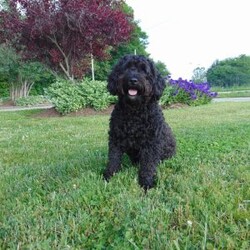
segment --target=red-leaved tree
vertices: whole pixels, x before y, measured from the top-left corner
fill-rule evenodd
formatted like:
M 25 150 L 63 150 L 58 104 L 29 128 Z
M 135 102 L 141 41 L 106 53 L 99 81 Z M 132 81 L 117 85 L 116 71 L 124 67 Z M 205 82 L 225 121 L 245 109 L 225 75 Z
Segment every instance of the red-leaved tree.
M 117 45 L 128 40 L 132 29 L 131 21 L 132 17 L 124 13 L 122 9 L 124 2 L 120 0 L 24 0 L 8 0 L 9 5 L 7 9 L 0 11 L 0 42 L 6 42 L 11 43 L 14 48 L 21 53 L 23 58 L 34 58 L 45 63 L 56 70 L 61 70 L 67 77 L 72 80 L 76 77 L 82 76 L 86 59 L 92 55 L 97 58 L 102 58 L 109 47 Z

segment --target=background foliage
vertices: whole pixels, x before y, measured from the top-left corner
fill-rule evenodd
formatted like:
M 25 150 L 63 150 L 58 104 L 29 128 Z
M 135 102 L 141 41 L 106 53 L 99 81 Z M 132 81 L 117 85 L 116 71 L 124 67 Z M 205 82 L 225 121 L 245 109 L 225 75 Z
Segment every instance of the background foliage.
M 39 105 L 44 104 L 48 104 L 49 102 L 47 98 L 45 96 L 41 95 L 34 95 L 36 96 L 21 97 L 15 100 L 15 105 L 20 106 L 27 107 Z
M 211 91 L 209 83 L 205 82 L 202 82 L 196 83 L 192 81 L 184 80 L 181 77 L 177 80 L 170 79 L 169 78 L 167 87 L 166 87 L 160 100 L 160 104 L 164 107 L 166 107 L 170 105 L 175 103 L 179 103 L 186 104 L 192 106 L 196 106 L 200 105 L 207 104 L 213 100 L 211 99 L 217 96 L 216 92 Z
M 0 31 L 1 35 L 0 56 L 0 97 L 4 97 L 11 96 L 13 100 L 23 96 L 44 94 L 44 89 L 51 85 L 55 80 L 55 75 L 61 79 L 63 75 L 63 68 L 72 59 L 74 66 L 68 68 L 68 77 L 72 80 L 84 74 L 84 78 L 90 78 L 92 74 L 91 69 L 91 65 L 90 52 L 84 54 L 77 58 L 73 59 L 70 55 L 66 58 L 61 53 L 58 40 L 50 41 L 33 40 L 38 34 L 47 36 L 52 35 L 46 33 L 47 28 L 56 35 L 65 40 L 65 43 L 60 43 L 67 48 L 73 48 L 73 55 L 77 50 L 78 42 L 74 40 L 75 44 L 67 46 L 67 37 L 71 37 L 73 26 L 67 27 L 71 23 L 63 24 L 63 21 L 70 17 L 66 15 L 82 4 L 82 0 L 78 0 L 70 1 L 68 6 L 63 6 L 63 1 L 59 1 L 61 7 L 60 11 L 53 5 L 57 2 L 50 2 L 51 6 L 51 12 L 44 15 L 42 7 L 46 5 L 46 1 L 41 1 L 42 5 L 37 5 L 37 1 L 22 0 L 23 12 L 19 10 L 15 13 L 13 12 L 16 8 L 15 4 L 18 0 L 2 1 L 0 11 Z M 124 37 L 120 40 L 106 46 L 105 39 L 97 42 L 103 42 L 104 50 L 98 47 L 94 56 L 95 80 L 102 81 L 106 81 L 107 77 L 113 66 L 123 55 L 135 53 L 151 57 L 147 51 L 148 37 L 146 33 L 141 29 L 138 21 L 134 20 L 133 15 L 133 9 L 125 3 L 117 1 L 116 9 L 119 13 L 119 20 L 129 21 L 129 25 L 124 32 L 130 32 L 129 36 Z M 217 61 L 206 71 L 204 67 L 199 67 L 193 70 L 192 82 L 197 83 L 208 81 L 212 86 L 227 87 L 249 85 L 250 81 L 250 56 L 242 55 L 236 58 L 231 58 L 221 61 Z M 171 88 L 164 92 L 162 103 L 177 102 L 178 99 L 187 101 L 189 97 L 185 92 L 179 91 L 179 95 L 172 95 L 168 101 L 167 97 L 171 92 Z M 156 66 L 163 76 L 171 74 L 163 62 L 157 61 Z M 26 59 L 31 57 L 35 58 L 49 65 L 50 71 L 37 61 Z M 91 36 L 89 32 L 88 37 L 85 37 L 83 49 L 88 47 Z M 52 14 L 59 15 L 58 23 L 50 22 L 56 17 Z M 64 29 L 52 29 L 52 27 L 63 25 Z M 35 12 L 24 15 L 26 10 L 35 10 Z M 91 11 L 96 14 L 94 6 L 90 4 L 88 8 L 92 7 Z M 89 24 L 94 26 L 97 24 L 94 19 Z M 115 11 L 110 9 L 101 16 L 105 19 L 105 13 Z M 190 104 L 199 103 L 202 99 L 200 98 Z M 35 26 L 33 20 L 41 20 Z M 110 0 L 103 0 L 102 3 L 107 4 Z M 47 52 L 42 46 L 49 46 Z M 58 30 L 62 32 L 62 37 L 58 34 Z M 28 34 L 32 30 L 33 38 Z M 26 53 L 30 45 L 32 49 Z M 28 30 L 23 27 L 28 24 Z M 54 49 L 53 46 L 56 46 L 59 52 Z M 24 28 L 21 33 L 19 27 Z M 80 13 L 77 12 L 75 17 Z M 50 14 L 52 19 L 49 20 Z M 87 6 L 80 6 L 84 8 Z
M 228 87 L 236 85 L 240 86 L 245 85 L 250 85 L 250 56 L 242 55 L 241 56 L 234 58 L 229 58 L 221 61 L 217 60 L 207 71 L 207 80 L 214 86 Z
M 0 78 L 2 81 L 2 85 L 0 85 L 4 87 L 3 91 L 3 95 L 6 95 L 6 89 L 14 102 L 18 98 L 23 97 L 27 97 L 30 93 L 35 94 L 42 94 L 44 86 L 45 88 L 54 81 L 54 77 L 51 72 L 42 64 L 36 61 L 24 61 L 16 52 L 13 48 L 5 44 L 0 45 Z
M 150 56 L 148 52 L 146 51 L 148 43 L 148 38 L 147 34 L 143 31 L 136 20 L 133 20 L 133 26 L 134 28 L 131 34 L 129 39 L 118 46 L 110 48 L 109 56 L 104 60 L 99 60 L 95 61 L 95 80 L 105 81 L 107 80 L 107 76 L 111 70 L 113 66 L 117 63 L 120 58 L 127 54 L 135 54 L 135 53 L 139 55 Z M 167 67 L 163 62 L 156 62 L 156 66 L 161 73 L 165 76 L 169 74 Z M 123 11 L 129 15 L 133 16 L 133 9 L 124 3 Z M 89 71 L 86 75 L 87 77 L 91 77 L 91 71 L 89 67 Z
M 55 106 L 56 110 L 61 114 L 65 114 L 76 111 L 85 107 L 90 107 L 99 110 L 103 110 L 116 102 L 117 98 L 113 96 L 111 96 L 107 90 L 107 83 L 104 81 L 93 81 L 87 78 L 77 84 L 73 84 L 69 81 L 63 80 L 58 80 L 47 89 L 46 94 L 47 96 Z M 211 91 L 208 83 L 201 83 L 197 84 L 191 81 L 183 80 L 181 78 L 177 80 L 170 79 L 168 84 L 163 93 L 163 95 L 160 100 L 160 105 L 166 107 L 175 103 L 181 103 L 193 106 L 196 106 L 209 103 L 216 94 L 216 93 Z
M 42 9 L 45 1 L 40 6 L 36 6 L 36 0 L 33 4 L 25 5 L 26 1 L 22 2 L 25 10 L 36 10 L 33 14 L 29 11 L 29 15 L 23 17 L 24 25 L 30 25 L 29 30 L 23 29 L 24 34 L 20 33 L 20 29 L 17 29 L 22 13 L 17 13 L 11 16 L 11 14 L 15 9 L 14 0 L 7 2 L 6 3 L 0 12 L 0 18 L 2 21 L 0 28 L 2 42 L 8 42 L 8 47 L 5 43 L 2 47 L 9 48 L 14 54 L 19 67 L 26 63 L 26 59 L 31 57 L 36 58 L 49 66 L 53 73 L 62 77 L 62 71 L 60 72 L 59 68 L 65 72 L 67 65 L 70 66 L 70 60 L 76 60 L 69 56 L 66 58 L 61 54 L 54 50 L 52 41 L 43 40 L 42 45 L 40 40 L 28 40 L 24 38 L 16 40 L 16 36 L 28 36 L 27 31 L 32 31 L 35 36 L 41 33 L 41 36 L 51 36 L 45 32 L 47 26 L 53 31 L 52 27 L 54 25 L 63 25 L 63 20 L 59 19 L 52 25 L 51 21 L 54 14 L 59 15 L 59 11 L 62 15 L 63 10 L 56 10 L 52 5 L 50 13 L 43 15 Z M 124 37 L 120 40 L 115 42 L 114 46 L 109 46 L 103 41 L 105 49 L 104 53 L 105 57 L 98 56 L 100 51 L 94 57 L 95 80 L 106 81 L 108 74 L 113 66 L 120 58 L 126 54 L 131 54 L 135 53 L 148 56 L 146 49 L 148 42 L 147 34 L 141 29 L 138 22 L 133 19 L 133 9 L 124 3 L 118 7 L 124 14 L 123 18 L 129 18 L 130 24 L 133 28 L 130 32 L 130 37 Z M 79 62 L 72 67 L 72 69 L 68 68 L 66 74 L 72 80 L 71 73 L 76 76 L 80 73 L 89 78 L 92 76 L 91 67 L 90 53 L 88 52 L 78 58 Z M 44 79 L 48 81 L 38 81 L 33 85 L 32 83 L 30 92 L 32 95 L 43 94 L 43 88 L 51 84 L 51 79 Z M 67 39 L 67 37 L 72 37 L 70 28 L 62 30 L 57 28 L 55 31 L 55 38 L 59 29 L 63 36 L 59 39 Z M 165 64 L 160 61 L 156 63 L 158 69 L 165 75 L 169 74 Z M 9 77 L 7 71 L 2 72 L 0 75 L 3 82 L 1 86 L 5 87 Z M 70 46 L 61 42 L 63 46 L 65 45 L 68 50 L 70 47 L 73 53 L 76 49 L 72 49 L 77 44 L 72 44 L 72 39 L 70 39 Z M 65 22 L 68 12 L 72 6 L 70 5 L 64 8 Z M 34 26 L 33 19 L 41 20 L 41 26 Z M 63 49 L 57 46 L 58 41 L 54 39 L 54 45 L 63 54 Z M 84 49 L 89 44 L 84 40 L 80 40 L 86 44 L 80 48 Z M 30 46 L 32 47 L 28 54 L 26 49 Z M 10 81 L 19 86 L 18 81 Z M 12 21 L 16 20 L 15 25 L 10 25 Z M 70 1 L 80 4 L 81 0 L 77 1 Z M 97 25 L 93 19 L 91 25 Z M 34 74 L 32 69 L 27 73 Z M 6 96 L 6 88 L 2 93 Z M 16 68 L 13 63 L 11 68 Z M 15 36 L 7 36 L 11 34 L 15 34 Z M 13 99 L 23 96 L 19 95 Z M 104 6 L 107 0 L 103 1 Z M 51 14 L 51 20 L 48 20 Z M 33 47 L 30 44 L 35 43 Z M 77 55 L 80 55 L 78 50 Z M 2 56 L 3 60 L 6 57 Z M 63 56 L 64 60 L 61 60 Z M 121 32 L 119 35 L 122 36 Z
M 203 67 L 198 67 L 194 69 L 193 72 L 192 81 L 196 83 L 206 82 L 207 80 L 206 73 L 207 75 L 206 69 Z
M 116 46 L 122 42 L 127 41 L 133 28 L 130 21 L 132 17 L 126 14 L 123 10 L 123 1 L 117 1 L 105 0 L 99 1 L 81 0 L 65 1 L 61 0 L 57 1 L 37 0 L 33 1 L 27 0 L 9 0 L 7 8 L 0 9 L 0 43 L 8 41 L 20 53 L 22 57 L 36 59 L 46 64 L 55 70 L 61 71 L 68 79 L 72 80 L 83 76 L 85 61 L 92 55 L 98 58 L 103 58 L 109 46 Z
M 107 90 L 107 86 L 106 82 L 98 81 L 93 81 L 87 78 L 86 77 L 83 81 L 76 84 L 72 84 L 71 82 L 64 80 L 57 80 L 57 82 L 53 84 L 47 89 L 46 94 L 47 96 L 55 106 L 56 110 L 60 113 L 64 115 L 68 113 L 73 112 L 86 107 L 90 107 L 98 110 L 102 110 L 108 107 L 115 102 L 116 98 L 110 95 Z

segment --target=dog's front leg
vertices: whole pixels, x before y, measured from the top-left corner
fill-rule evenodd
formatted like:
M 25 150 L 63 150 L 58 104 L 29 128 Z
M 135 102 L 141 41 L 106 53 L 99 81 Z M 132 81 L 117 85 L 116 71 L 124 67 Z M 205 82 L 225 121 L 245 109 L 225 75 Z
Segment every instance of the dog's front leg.
M 139 182 L 140 186 L 144 188 L 144 190 L 147 190 L 153 187 L 154 187 L 156 180 L 156 168 L 160 161 L 160 158 L 156 152 L 151 148 L 144 148 L 140 155 L 140 161 L 139 178 Z
M 123 152 L 122 151 L 120 148 L 112 144 L 109 145 L 108 163 L 106 168 L 103 174 L 105 180 L 108 181 L 114 174 L 120 170 L 121 166 L 121 160 Z

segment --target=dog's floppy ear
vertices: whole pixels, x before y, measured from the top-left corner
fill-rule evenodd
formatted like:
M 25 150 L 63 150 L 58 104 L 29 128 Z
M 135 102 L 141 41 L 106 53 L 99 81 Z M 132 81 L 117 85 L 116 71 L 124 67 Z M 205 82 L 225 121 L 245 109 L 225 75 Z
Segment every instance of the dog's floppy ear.
M 112 70 L 108 77 L 108 83 L 107 88 L 111 95 L 117 95 L 118 85 L 118 80 L 119 72 L 117 64 Z
M 118 62 L 113 68 L 111 72 L 108 77 L 108 83 L 107 88 L 110 93 L 110 94 L 114 95 L 118 95 L 118 79 L 122 72 L 123 68 L 122 66 L 127 59 L 127 56 L 125 56 L 118 61 Z
M 163 92 L 166 86 L 166 83 L 163 77 L 158 73 L 154 86 L 154 96 L 155 96 L 158 101 L 162 95 Z
M 156 68 L 154 63 L 153 62 L 149 60 L 149 62 L 151 70 L 152 83 L 153 91 L 153 96 L 157 99 L 155 100 L 159 100 L 162 95 L 164 88 L 165 90 L 166 84 L 166 83 L 164 79 Z

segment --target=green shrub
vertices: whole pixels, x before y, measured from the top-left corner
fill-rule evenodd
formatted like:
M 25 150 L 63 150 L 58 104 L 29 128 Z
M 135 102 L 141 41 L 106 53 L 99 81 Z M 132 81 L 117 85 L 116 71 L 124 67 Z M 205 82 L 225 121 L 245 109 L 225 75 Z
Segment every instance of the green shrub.
M 1 75 L 0 77 L 0 97 L 9 97 L 9 86 L 7 82 L 5 81 L 1 81 Z
M 85 79 L 82 83 L 79 84 L 80 89 L 82 93 L 82 95 L 86 101 L 88 107 L 94 108 L 96 110 L 102 110 L 109 107 L 110 105 L 111 104 L 115 102 L 116 98 L 115 98 L 108 93 L 107 88 L 107 83 L 103 81 L 93 81 L 89 79 Z
M 41 104 L 48 103 L 48 99 L 41 95 L 37 96 L 31 96 L 18 98 L 15 102 L 16 105 L 19 106 L 32 106 Z
M 62 114 L 66 114 L 72 112 L 74 112 L 82 108 L 88 107 L 93 108 L 96 110 L 102 110 L 108 107 L 112 104 L 116 102 L 117 97 L 110 95 L 107 90 L 107 83 L 103 81 L 93 81 L 87 78 L 80 82 L 74 83 L 64 80 L 59 79 L 47 89 L 46 94 L 53 104 L 54 104 L 57 111 Z M 196 106 L 210 102 L 215 93 L 211 92 L 207 84 L 195 84 L 181 79 L 172 83 L 166 87 L 160 100 L 160 105 L 166 107 L 174 103 L 182 103 L 187 104 L 191 106 Z
M 170 86 L 167 86 L 164 90 L 159 102 L 162 107 L 166 107 L 172 104 L 173 102 L 174 104 L 174 91 L 175 91 L 174 87 Z
M 77 111 L 77 110 L 86 106 L 86 103 L 84 99 L 81 95 L 81 91 L 79 89 L 76 85 L 65 80 L 58 80 L 47 89 L 45 93 L 51 101 L 54 104 L 57 111 L 62 114 L 66 114 L 72 112 Z
M 106 87 L 107 83 L 100 81 L 93 81 L 89 79 L 85 79 L 79 83 L 75 83 L 69 82 L 65 80 L 59 80 L 53 84 L 47 89 L 46 94 L 53 104 L 54 104 L 57 111 L 62 114 L 66 114 L 72 112 L 74 112 L 82 108 L 89 107 L 93 108 L 96 110 L 102 110 L 106 108 L 116 101 L 116 98 L 111 96 L 108 92 Z
M 174 86 L 167 86 L 164 90 L 161 98 L 159 102 L 160 102 L 160 105 L 165 108 L 172 104 L 176 103 L 180 103 L 184 104 L 191 105 L 191 104 L 193 100 L 191 99 L 189 94 L 183 90 L 179 90 L 178 93 L 176 89 Z

